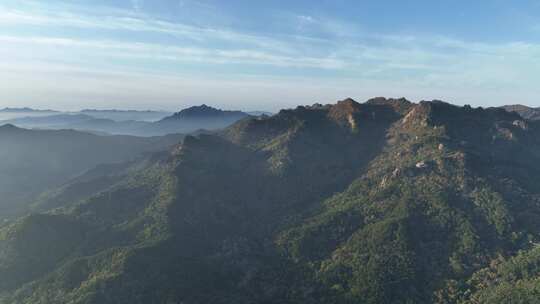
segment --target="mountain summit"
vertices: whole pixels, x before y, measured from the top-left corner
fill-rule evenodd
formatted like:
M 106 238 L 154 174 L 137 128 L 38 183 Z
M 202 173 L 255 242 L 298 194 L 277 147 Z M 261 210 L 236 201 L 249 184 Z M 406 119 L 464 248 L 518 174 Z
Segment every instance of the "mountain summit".
M 161 120 L 144 127 L 141 131 L 148 135 L 175 133 L 188 133 L 203 130 L 217 130 L 227 127 L 240 120 L 249 117 L 249 114 L 239 111 L 226 111 L 214 108 L 203 104 L 200 106 L 196 106 L 184 109 L 170 116 L 166 117 Z
M 195 106 L 184 109 L 176 113 L 171 116 L 165 118 L 162 120 L 186 119 L 235 119 L 237 120 L 249 116 L 248 114 L 240 111 L 226 111 L 218 109 L 203 104 L 200 106 Z

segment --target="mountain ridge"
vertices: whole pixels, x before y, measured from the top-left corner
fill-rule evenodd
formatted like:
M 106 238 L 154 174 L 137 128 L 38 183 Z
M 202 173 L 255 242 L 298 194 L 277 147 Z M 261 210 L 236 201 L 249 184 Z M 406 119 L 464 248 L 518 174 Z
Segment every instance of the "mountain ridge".
M 511 112 L 515 112 L 521 115 L 523 118 L 531 120 L 540 120 L 540 108 L 536 107 L 531 107 L 519 104 L 514 104 L 516 105 L 508 105 L 501 107 L 507 111 Z
M 270 117 L 246 118 L 215 134 L 186 137 L 182 143 L 152 157 L 151 161 L 116 180 L 111 187 L 61 204 L 62 208 L 38 216 L 24 218 L 0 231 L 0 289 L 6 303 L 280 303 L 504 303 L 509 284 L 518 284 L 512 264 L 517 260 L 524 267 L 540 260 L 532 244 L 539 241 L 540 203 L 539 180 L 540 172 L 540 124 L 503 110 L 459 107 L 438 100 L 413 103 L 403 99 L 377 98 L 363 104 L 349 98 L 334 105 L 301 106 L 281 111 Z M 43 227 L 43 238 L 61 244 L 56 251 L 44 242 L 35 242 L 41 232 L 33 227 Z M 536 268 L 531 268 L 526 284 L 532 285 L 540 273 Z M 49 254 L 42 264 L 35 264 L 35 257 L 45 249 Z M 526 290 L 516 289 L 516 298 L 528 296 Z M 74 231 L 53 238 L 57 230 Z M 503 281 L 493 280 L 491 274 L 501 277 Z M 36 265 L 26 271 L 21 265 Z

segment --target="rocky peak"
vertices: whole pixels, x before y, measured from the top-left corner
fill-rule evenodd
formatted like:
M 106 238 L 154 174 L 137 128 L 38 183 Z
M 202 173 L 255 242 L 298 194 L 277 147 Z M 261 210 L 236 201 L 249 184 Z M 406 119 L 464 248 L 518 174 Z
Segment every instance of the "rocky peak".
M 353 131 L 357 129 L 357 124 L 355 119 L 354 114 L 360 111 L 361 105 L 357 102 L 351 98 L 347 98 L 347 99 L 337 102 L 337 104 L 331 107 L 327 115 L 333 120 L 337 122 L 338 124 L 350 127 Z
M 351 98 L 347 98 L 343 100 L 337 102 L 337 105 L 341 105 L 344 106 L 344 105 L 352 107 L 357 106 L 360 104 L 353 99 Z
M 361 106 L 360 103 L 359 103 L 354 100 L 350 98 L 348 98 L 337 102 L 336 104 L 329 107 L 329 114 L 330 116 L 335 118 L 347 116 L 354 113 L 359 111 Z
M 405 98 L 396 98 L 398 99 L 393 98 L 377 97 L 375 98 L 369 99 L 366 103 L 366 104 L 375 105 L 383 105 L 391 107 L 393 110 L 401 114 L 405 114 L 414 104 Z

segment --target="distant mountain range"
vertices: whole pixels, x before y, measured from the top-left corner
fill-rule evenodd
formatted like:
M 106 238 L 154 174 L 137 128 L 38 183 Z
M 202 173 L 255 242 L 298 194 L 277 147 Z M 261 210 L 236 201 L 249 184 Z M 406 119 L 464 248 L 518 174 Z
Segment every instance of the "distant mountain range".
M 34 109 L 26 107 L 22 108 L 6 108 L 0 109 L 0 113 L 58 113 L 58 111 L 50 110 L 49 109 L 45 110 Z
M 107 110 L 86 109 L 76 112 L 66 112 L 50 110 L 38 110 L 30 108 L 6 108 L 0 111 L 0 121 L 7 123 L 24 123 L 24 120 L 20 120 L 24 118 L 43 117 L 61 115 L 55 118 L 67 117 L 69 123 L 67 115 L 78 116 L 81 118 L 107 119 L 119 122 L 126 121 L 135 121 L 150 122 L 157 121 L 172 114 L 173 113 L 162 111 L 154 111 L 116 110 L 117 109 Z M 42 124 L 46 123 L 46 120 L 41 120 L 37 123 Z M 20 119 L 19 121 L 8 121 L 8 120 Z M 58 125 L 58 121 L 52 123 Z M 29 123 L 34 123 L 30 119 Z
M 224 111 L 205 105 L 188 108 L 176 113 L 167 116 L 167 112 L 141 111 L 99 110 L 86 110 L 76 113 L 65 113 L 53 112 L 52 115 L 26 116 L 0 121 L 0 124 L 11 124 L 25 128 L 54 129 L 72 129 L 100 133 L 145 136 L 157 136 L 176 133 L 188 133 L 200 130 L 216 130 L 226 127 L 239 120 L 251 115 L 240 111 Z
M 17 118 L 26 117 L 32 117 L 47 116 L 54 115 L 62 113 L 57 111 L 51 110 L 37 110 L 29 108 L 4 108 L 0 110 L 0 121 L 9 120 Z

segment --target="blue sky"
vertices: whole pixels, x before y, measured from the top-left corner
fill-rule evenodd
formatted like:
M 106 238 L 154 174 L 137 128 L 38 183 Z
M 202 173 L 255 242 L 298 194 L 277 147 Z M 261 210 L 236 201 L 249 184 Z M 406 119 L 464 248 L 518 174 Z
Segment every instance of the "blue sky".
M 178 0 L 94 0 L 54 1 L 0 0 L 0 106 L 27 106 L 73 110 L 87 107 L 174 110 L 189 105 L 205 103 L 225 108 L 272 110 L 317 102 L 329 103 L 349 96 L 361 101 L 374 96 L 406 97 L 414 101 L 425 99 L 443 99 L 454 103 L 486 106 L 517 103 L 540 106 L 540 1 L 506 0 L 464 1 L 402 1 L 320 0 L 316 1 Z

